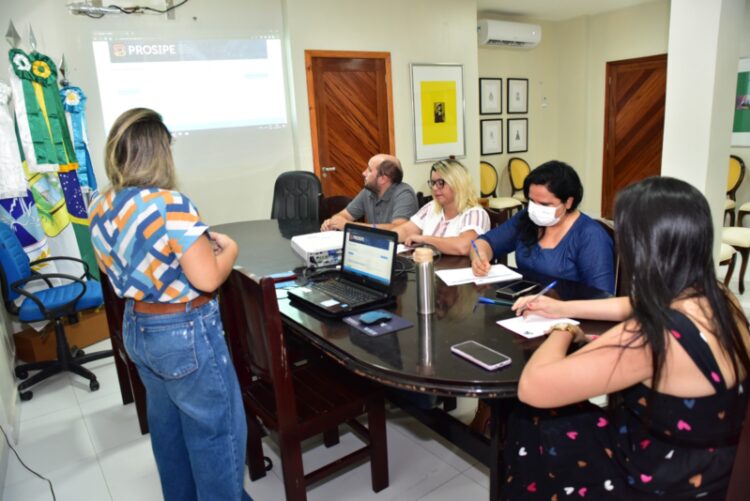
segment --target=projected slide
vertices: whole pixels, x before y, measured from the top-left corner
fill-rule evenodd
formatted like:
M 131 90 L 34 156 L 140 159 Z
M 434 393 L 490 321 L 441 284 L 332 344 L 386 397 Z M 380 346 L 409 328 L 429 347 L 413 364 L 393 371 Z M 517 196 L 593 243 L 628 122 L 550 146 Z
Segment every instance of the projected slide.
M 120 113 L 134 107 L 150 107 L 162 114 L 167 125 L 173 133 L 209 129 L 254 126 L 282 126 L 287 123 L 281 45 L 279 38 L 219 40 L 184 40 L 174 41 L 106 37 L 92 41 L 105 125 L 107 131 Z

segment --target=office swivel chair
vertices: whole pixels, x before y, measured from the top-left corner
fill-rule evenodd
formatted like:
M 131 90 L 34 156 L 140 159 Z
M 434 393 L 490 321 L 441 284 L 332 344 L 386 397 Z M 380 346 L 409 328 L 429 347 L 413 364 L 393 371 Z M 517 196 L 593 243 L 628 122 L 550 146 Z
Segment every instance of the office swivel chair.
M 19 384 L 20 399 L 29 401 L 33 395 L 32 391 L 24 391 L 35 384 L 63 371 L 70 371 L 88 379 L 91 392 L 100 388 L 95 374 L 82 366 L 82 364 L 113 355 L 111 350 L 88 354 L 76 348 L 72 352 L 66 337 L 62 319 L 66 317 L 72 322 L 77 321 L 77 313 L 83 310 L 99 307 L 102 303 L 102 291 L 99 283 L 90 276 L 86 263 L 76 258 L 64 257 L 44 258 L 31 263 L 12 229 L 4 223 L 0 223 L 0 281 L 5 307 L 9 313 L 25 323 L 47 320 L 54 322 L 57 350 L 57 360 L 35 362 L 16 366 L 15 371 L 16 376 L 24 381 Z M 71 260 L 79 262 L 83 265 L 85 273 L 80 277 L 57 273 L 37 273 L 31 269 L 31 265 L 55 260 Z M 32 291 L 26 288 L 30 283 L 46 285 L 45 289 Z M 53 282 L 63 281 L 64 285 L 54 286 Z M 29 378 L 29 371 L 40 371 Z
M 306 171 L 289 171 L 281 174 L 275 181 L 271 218 L 279 220 L 299 220 L 319 222 L 320 207 L 322 194 L 321 183 L 314 173 Z

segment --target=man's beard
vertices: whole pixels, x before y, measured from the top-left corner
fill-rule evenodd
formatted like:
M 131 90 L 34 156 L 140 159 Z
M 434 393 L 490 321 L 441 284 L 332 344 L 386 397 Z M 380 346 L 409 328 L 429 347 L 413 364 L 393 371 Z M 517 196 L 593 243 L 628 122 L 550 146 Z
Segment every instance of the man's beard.
M 377 196 L 379 194 L 377 185 L 374 181 L 370 183 L 365 183 L 364 188 L 373 193 Z

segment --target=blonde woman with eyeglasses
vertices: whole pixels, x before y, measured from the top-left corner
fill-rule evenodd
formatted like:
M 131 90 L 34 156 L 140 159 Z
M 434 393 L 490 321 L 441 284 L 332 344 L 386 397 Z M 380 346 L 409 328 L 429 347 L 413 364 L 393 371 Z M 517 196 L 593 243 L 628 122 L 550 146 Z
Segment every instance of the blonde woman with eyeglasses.
M 472 185 L 472 180 L 465 166 L 456 160 L 448 159 L 439 161 L 432 165 L 428 184 L 432 191 L 433 200 L 422 207 L 409 221 L 395 228 L 400 241 L 410 246 L 426 244 L 434 247 L 444 254 L 457 255 L 469 255 L 472 241 L 489 230 L 490 226 L 489 217 L 484 209 L 480 206 Z

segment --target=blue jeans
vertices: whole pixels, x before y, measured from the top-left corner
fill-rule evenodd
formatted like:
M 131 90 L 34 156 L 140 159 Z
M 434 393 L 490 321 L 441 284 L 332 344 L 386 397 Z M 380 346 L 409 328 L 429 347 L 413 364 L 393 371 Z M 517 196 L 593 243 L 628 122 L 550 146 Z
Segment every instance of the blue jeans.
M 147 314 L 134 312 L 132 300 L 128 299 L 123 320 L 123 337 L 127 353 L 136 365 L 147 392 L 148 419 L 152 446 L 161 481 L 165 501 L 250 500 L 243 487 L 247 431 L 245 414 L 237 377 L 228 352 L 217 302 L 213 300 L 197 308 L 174 314 Z

